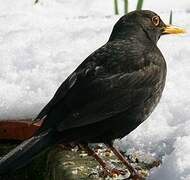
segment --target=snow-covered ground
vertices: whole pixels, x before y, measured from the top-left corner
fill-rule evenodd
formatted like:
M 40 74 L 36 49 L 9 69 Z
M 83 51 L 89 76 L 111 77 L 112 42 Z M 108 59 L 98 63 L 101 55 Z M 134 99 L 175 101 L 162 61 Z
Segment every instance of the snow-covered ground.
M 109 0 L 81 0 L 79 3 L 78 0 L 40 0 L 39 4 L 34 5 L 32 0 L 19 0 L 15 1 L 11 0 L 0 0 L 0 88 L 0 119 L 15 118 L 25 118 L 34 117 L 53 95 L 56 89 L 61 83 L 77 66 L 81 62 L 92 52 L 107 41 L 112 28 L 114 24 L 120 16 L 113 16 L 113 3 Z M 166 36 L 161 38 L 158 44 L 166 59 L 168 66 L 168 74 L 166 87 L 161 102 L 149 119 L 133 132 L 119 143 L 121 149 L 131 152 L 149 153 L 162 159 L 163 163 L 161 167 L 153 169 L 149 179 L 154 180 L 190 180 L 190 91 L 190 34 L 181 35 Z M 190 0 L 183 0 L 174 2 L 173 0 L 145 0 L 145 9 L 150 9 L 160 13 L 164 20 L 168 22 L 168 17 L 170 9 L 174 9 L 174 23 L 189 30 L 190 26 L 190 14 L 188 13 L 190 9 Z M 135 8 L 136 1 L 130 0 L 130 9 Z M 123 0 L 120 0 L 120 7 Z

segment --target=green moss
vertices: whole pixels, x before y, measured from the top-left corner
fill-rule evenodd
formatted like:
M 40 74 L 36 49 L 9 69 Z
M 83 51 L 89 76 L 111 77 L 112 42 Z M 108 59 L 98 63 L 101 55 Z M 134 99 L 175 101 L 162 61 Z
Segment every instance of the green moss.
M 57 146 L 43 152 L 28 165 L 24 168 L 17 171 L 15 173 L 11 172 L 11 174 L 4 177 L 0 177 L 0 180 L 77 180 L 87 180 L 104 179 L 105 175 L 99 165 L 97 161 L 92 157 L 88 155 L 85 151 L 76 149 L 63 149 Z M 155 166 L 155 162 L 149 158 L 149 156 L 142 161 L 139 161 L 138 154 L 130 156 L 133 158 L 128 159 L 136 169 L 141 171 L 144 175 L 145 178 L 148 174 L 149 169 Z M 118 169 L 126 170 L 126 167 L 111 153 L 106 156 L 106 151 L 105 147 L 98 150 L 100 152 L 98 154 L 106 161 L 113 164 Z M 0 143 L 0 155 L 6 154 L 9 150 L 15 147 L 18 143 Z M 126 172 L 125 178 L 130 175 Z

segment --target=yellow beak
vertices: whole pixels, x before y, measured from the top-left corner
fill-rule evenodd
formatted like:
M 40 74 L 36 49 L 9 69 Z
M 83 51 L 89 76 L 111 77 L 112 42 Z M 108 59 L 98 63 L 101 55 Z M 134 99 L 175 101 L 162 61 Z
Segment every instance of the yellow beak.
M 178 27 L 170 25 L 168 25 L 164 28 L 164 32 L 163 30 L 162 34 L 172 34 L 185 33 L 186 32 L 185 29 Z

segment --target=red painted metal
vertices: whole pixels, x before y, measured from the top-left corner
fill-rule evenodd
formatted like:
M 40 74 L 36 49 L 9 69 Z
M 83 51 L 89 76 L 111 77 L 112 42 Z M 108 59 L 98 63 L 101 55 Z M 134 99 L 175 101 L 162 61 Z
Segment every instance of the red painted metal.
M 24 140 L 32 136 L 35 131 L 40 127 L 41 123 L 42 122 L 36 123 L 32 123 L 31 119 L 24 119 L 20 120 L 17 119 L 13 120 L 0 120 L 0 140 Z

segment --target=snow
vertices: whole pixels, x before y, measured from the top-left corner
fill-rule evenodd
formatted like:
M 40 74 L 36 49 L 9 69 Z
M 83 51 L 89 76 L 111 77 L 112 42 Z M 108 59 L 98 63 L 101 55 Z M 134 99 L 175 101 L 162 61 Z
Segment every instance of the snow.
M 0 96 L 0 108 L 1 110 L 0 119 L 23 118 L 35 117 L 46 103 L 50 100 L 57 88 L 66 77 L 92 52 L 106 42 L 114 24 L 120 16 L 113 16 L 113 4 L 108 0 L 96 0 L 92 1 L 86 0 L 80 1 L 80 3 L 76 0 L 40 0 L 39 4 L 34 5 L 32 1 L 19 0 L 15 1 L 9 0 L 0 0 L 1 4 L 0 9 Z M 159 105 L 147 121 L 140 126 L 128 136 L 121 140 L 118 144 L 122 150 L 129 152 L 149 153 L 151 156 L 162 159 L 162 165 L 158 168 L 154 168 L 151 172 L 149 179 L 160 180 L 190 180 L 190 106 L 190 62 L 189 58 L 190 54 L 190 35 L 188 33 L 183 35 L 175 35 L 162 37 L 158 44 L 164 55 L 168 65 L 168 72 L 167 81 L 163 96 Z M 189 15 L 190 0 L 177 1 L 167 0 L 158 1 L 152 0 L 146 0 L 143 8 L 154 10 L 159 13 L 167 23 L 170 9 L 174 9 L 174 24 L 190 29 Z M 136 2 L 131 0 L 130 2 L 130 9 L 135 8 Z M 120 12 L 122 12 L 122 0 L 119 0 Z

